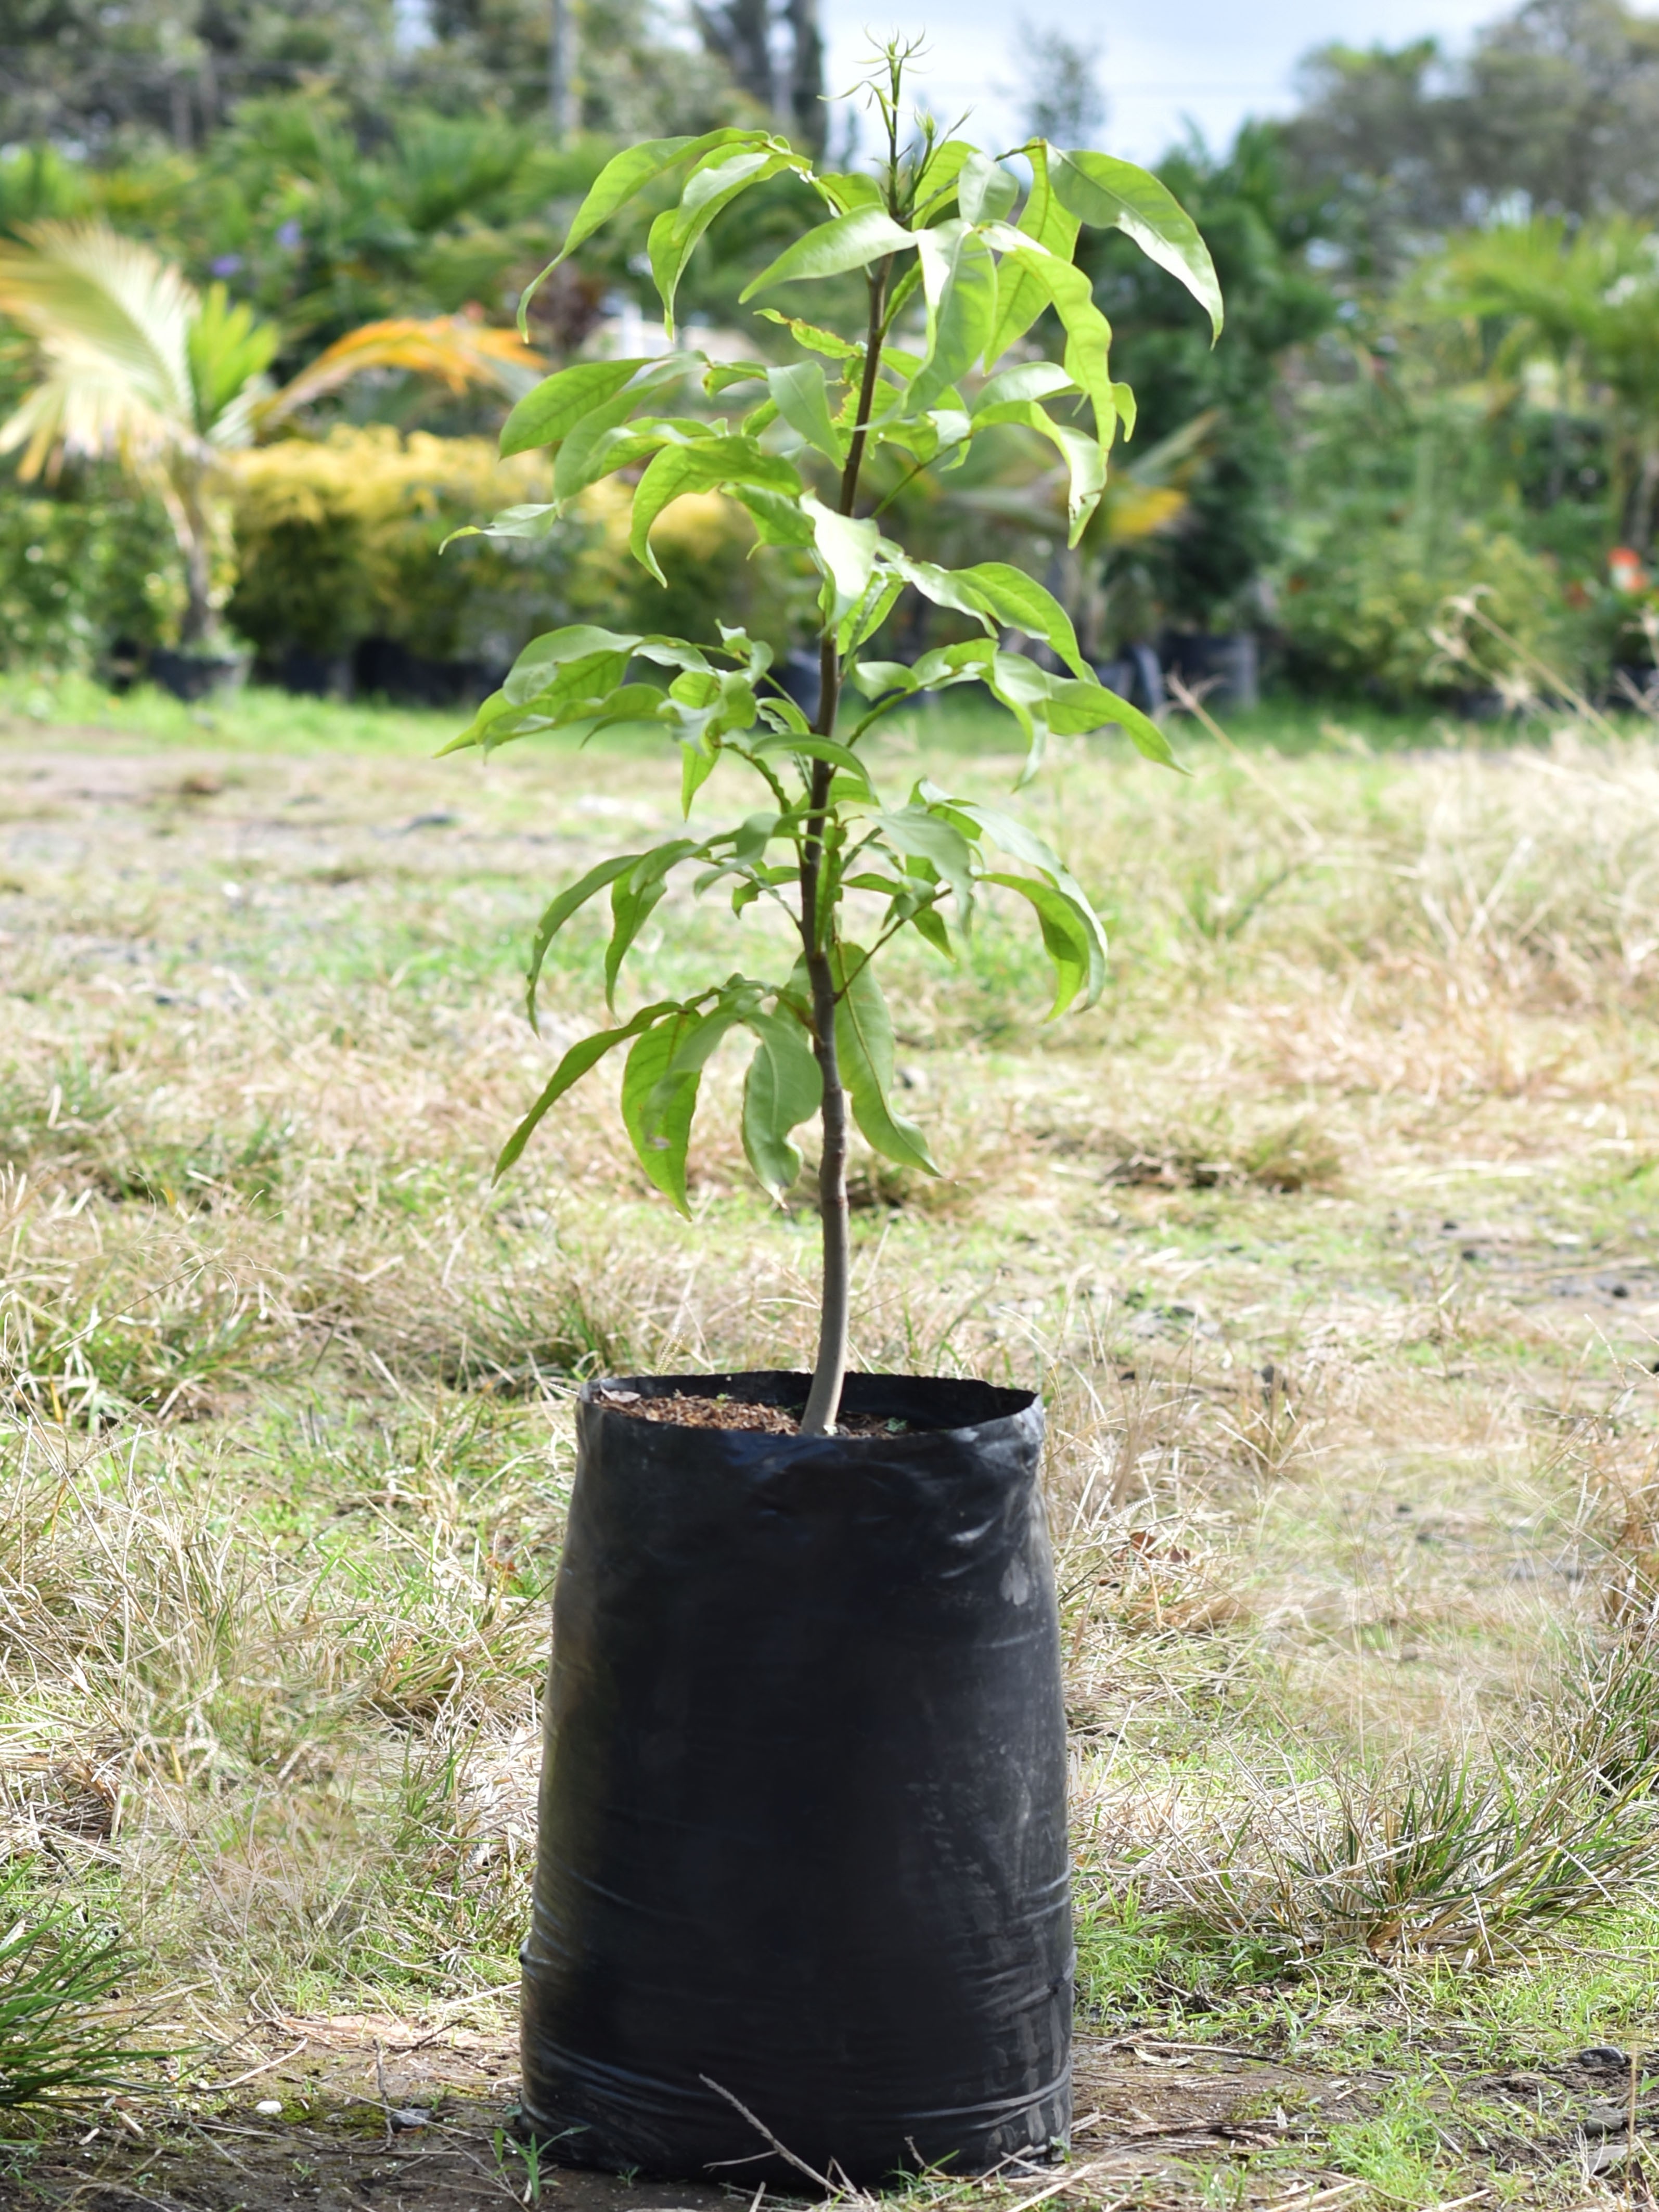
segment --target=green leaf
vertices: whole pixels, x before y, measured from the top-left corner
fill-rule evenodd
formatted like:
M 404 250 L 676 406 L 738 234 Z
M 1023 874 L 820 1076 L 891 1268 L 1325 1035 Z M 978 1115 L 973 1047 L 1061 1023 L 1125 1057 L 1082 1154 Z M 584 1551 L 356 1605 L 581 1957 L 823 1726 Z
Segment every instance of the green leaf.
M 839 212 L 846 212 L 860 206 L 882 204 L 880 186 L 876 178 L 866 172 L 840 173 L 821 173 L 812 179 L 820 191 Z
M 956 902 L 956 921 L 964 929 L 971 921 L 974 902 L 973 886 L 975 855 L 970 843 L 959 829 L 924 805 L 913 803 L 901 809 L 884 811 L 874 819 L 892 847 L 903 854 L 928 860 L 950 885 Z
M 775 308 L 757 309 L 757 317 L 772 321 L 788 331 L 799 346 L 825 357 L 845 362 L 863 359 L 864 346 Z M 874 189 L 875 179 L 868 179 Z
M 592 185 L 573 220 L 560 252 L 521 296 L 519 314 L 520 333 L 527 332 L 527 305 L 542 282 L 623 204 L 678 165 L 727 143 L 764 142 L 765 134 L 730 125 L 696 137 L 678 137 L 642 142 L 612 158 Z
M 1019 232 L 1064 260 L 1071 260 L 1079 226 L 1078 220 L 1055 198 L 1050 179 L 1046 144 L 1039 140 L 1024 149 L 1033 170 L 1033 183 L 1018 226 Z M 1047 304 L 1047 295 L 1022 263 L 1005 259 L 999 269 L 997 315 L 985 355 L 988 364 L 994 363 L 1026 332 Z
M 908 695 L 918 687 L 911 665 L 902 663 L 868 659 L 849 667 L 846 672 L 848 680 L 872 699 L 893 692 Z
M 465 526 L 449 533 L 439 547 L 440 553 L 461 538 L 475 536 L 538 541 L 549 537 L 562 516 L 557 502 L 516 505 L 499 511 L 487 526 Z
M 1055 997 L 1046 1019 L 1057 1019 L 1083 992 L 1085 1006 L 1094 1004 L 1104 986 L 1106 969 L 1103 934 L 1093 913 L 1065 891 L 1036 879 L 1002 873 L 988 873 L 981 880 L 1014 890 L 1027 900 L 1036 912 L 1043 941 L 1055 971 Z
M 606 1004 L 614 1009 L 615 989 L 623 960 L 649 915 L 665 892 L 667 875 L 681 860 L 703 848 L 696 840 L 675 840 L 654 848 L 639 859 L 631 871 L 614 880 L 611 886 L 612 933 L 604 959 Z
M 1056 309 L 1067 335 L 1062 363 L 1067 374 L 1092 402 L 1097 434 L 1103 448 L 1109 449 L 1118 426 L 1118 404 L 1108 368 L 1111 333 L 1109 325 L 1096 304 L 1087 274 L 1070 261 L 1048 252 L 1006 226 L 995 226 L 989 234 L 1005 253 L 1004 268 L 1015 259 L 1028 269 Z
M 915 234 L 927 311 L 927 341 L 921 368 L 912 380 L 904 404 L 907 412 L 925 412 L 957 385 L 981 354 L 992 333 L 996 306 L 997 270 L 991 251 L 981 237 L 966 224 L 957 221 Z
M 800 1171 L 800 1156 L 789 1139 L 791 1131 L 817 1111 L 822 1099 L 822 1075 L 805 1032 L 791 1014 L 755 1010 L 744 1018 L 757 1042 L 744 1088 L 742 1129 L 745 1155 L 757 1178 L 780 1205 Z
M 1075 545 L 1103 495 L 1107 475 L 1106 456 L 1098 441 L 1082 431 L 1056 422 L 1034 401 L 1009 401 L 988 407 L 975 420 L 976 428 L 1002 423 L 1019 424 L 1035 430 L 1056 447 L 1067 468 L 1068 544 Z
M 1175 276 L 1204 307 L 1211 321 L 1213 337 L 1219 337 L 1224 320 L 1223 300 L 1212 259 L 1195 223 L 1159 179 L 1135 165 L 1087 149 L 1064 153 L 1048 148 L 1055 193 L 1068 210 L 1093 228 L 1115 228 L 1131 239 L 1150 259 Z
M 526 975 L 526 1012 L 532 1029 L 538 1030 L 536 1000 L 540 972 L 553 939 L 566 921 L 598 892 L 632 868 L 643 855 L 631 853 L 605 860 L 558 895 L 542 915 L 533 941 Z
M 918 908 L 909 918 L 909 923 L 931 947 L 954 963 L 957 955 L 946 924 L 936 906 L 929 904 Z
M 640 370 L 651 365 L 648 357 L 609 361 L 578 362 L 549 377 L 529 391 L 513 408 L 501 433 L 500 451 L 503 458 L 538 447 L 557 445 L 592 409 L 614 398 Z
M 515 704 L 527 704 L 543 692 L 562 666 L 605 653 L 617 658 L 618 679 L 631 653 L 641 641 L 639 635 L 618 633 L 594 625 L 569 625 L 535 638 L 520 652 L 502 687 L 503 696 Z
M 755 522 L 760 543 L 772 546 L 799 548 L 811 547 L 815 541 L 811 521 L 802 511 L 799 501 L 750 485 L 738 484 L 732 487 L 733 496 L 747 509 Z
M 999 623 L 1043 640 L 1079 677 L 1092 681 L 1092 672 L 1080 655 L 1073 623 L 1060 604 L 1043 586 L 1021 570 L 1004 562 L 987 562 L 956 571 L 957 581 L 969 586 L 981 605 Z
M 683 817 L 689 817 L 696 793 L 712 774 L 717 763 L 719 748 L 704 735 L 701 739 L 682 741 L 682 786 L 681 799 Z
M 817 362 L 805 362 L 769 370 L 768 388 L 783 421 L 811 447 L 839 467 L 845 459 L 847 438 L 836 427 L 831 416 L 823 370 Z
M 789 498 L 799 493 L 801 481 L 793 466 L 781 456 L 766 453 L 750 439 L 739 436 L 714 436 L 662 447 L 649 464 L 634 493 L 629 550 L 660 584 L 666 580 L 649 545 L 649 531 L 660 513 L 675 499 L 689 492 L 712 489 L 728 483 L 746 484 Z
M 950 137 L 937 143 L 917 181 L 915 202 L 921 221 L 928 221 L 957 192 L 960 176 L 975 150 L 968 142 Z
M 966 156 L 957 180 L 957 205 L 962 218 L 969 223 L 1006 218 L 1018 196 L 1018 181 L 991 157 L 975 149 Z
M 435 757 L 441 757 L 476 745 L 489 750 L 489 734 L 493 726 L 503 720 L 514 719 L 520 711 L 514 702 L 508 701 L 503 692 L 499 690 L 487 696 L 476 711 L 471 721 L 462 732 L 439 748 Z
M 680 1008 L 640 1035 L 630 1050 L 624 1068 L 621 1099 L 624 1125 L 644 1172 L 652 1183 L 666 1195 L 683 1215 L 690 1216 L 686 1189 L 687 1152 L 701 1079 L 700 1068 L 667 1080 L 670 1064 L 681 1041 L 702 1017 Z
M 618 1043 L 635 1036 L 667 1013 L 679 1011 L 674 1002 L 659 1002 L 641 1010 L 625 1024 L 613 1030 L 593 1033 L 569 1048 L 560 1060 L 550 1080 L 509 1137 L 495 1163 L 493 1179 L 498 1180 L 520 1158 L 531 1135 L 551 1107 L 606 1054 Z
M 1051 361 L 1041 360 L 1014 364 L 988 377 L 973 400 L 972 412 L 976 417 L 985 409 L 1010 402 L 1036 401 L 1079 389 L 1064 368 Z
M 876 795 L 864 760 L 848 747 L 832 739 L 815 734 L 790 733 L 762 740 L 748 749 L 758 757 L 803 756 L 829 762 L 855 779 L 872 800 Z
M 893 1110 L 888 1099 L 893 1079 L 894 1042 L 890 1017 L 867 953 L 848 942 L 832 948 L 832 969 L 838 992 L 836 1021 L 837 1054 L 859 1129 L 873 1149 L 895 1163 L 939 1175 L 921 1130 Z
M 836 629 L 836 641 L 838 651 L 844 658 L 878 630 L 892 610 L 903 588 L 903 579 L 889 570 L 876 570 L 859 604 L 850 610 Z
M 860 520 L 836 513 L 807 494 L 798 501 L 801 511 L 811 521 L 816 553 L 835 590 L 835 608 L 832 618 L 837 623 L 860 600 L 872 575 L 881 535 L 878 523 L 872 519 Z
M 840 274 L 914 246 L 916 240 L 879 206 L 862 206 L 824 223 L 797 240 L 744 288 L 739 298 L 744 304 L 757 293 L 781 283 Z
M 610 399 L 591 409 L 562 441 L 555 462 L 554 489 L 556 500 L 562 503 L 611 471 L 629 465 L 654 450 L 663 441 L 661 434 L 644 425 L 630 429 L 629 419 L 643 400 L 684 376 L 684 362 L 670 357 L 637 372 L 630 383 Z
M 678 285 L 696 244 L 716 216 L 747 189 L 792 165 L 789 158 L 762 147 L 737 151 L 698 167 L 689 179 L 678 206 L 656 216 L 648 236 L 648 251 L 653 280 L 664 305 L 664 329 L 672 338 L 674 330 L 673 313 Z

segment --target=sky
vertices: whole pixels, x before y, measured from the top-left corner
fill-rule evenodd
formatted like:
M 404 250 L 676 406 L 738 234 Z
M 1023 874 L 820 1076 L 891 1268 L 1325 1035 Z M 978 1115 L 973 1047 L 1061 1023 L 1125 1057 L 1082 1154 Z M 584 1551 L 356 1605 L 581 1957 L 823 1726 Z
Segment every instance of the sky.
M 1109 102 L 1105 149 L 1139 161 L 1152 161 L 1184 134 L 1185 118 L 1193 118 L 1212 144 L 1224 144 L 1244 116 L 1289 112 L 1295 64 L 1312 47 L 1333 41 L 1397 44 L 1434 33 L 1453 52 L 1465 47 L 1474 27 L 1507 11 L 1503 0 L 1094 0 L 1070 8 L 1050 0 L 889 0 L 889 13 L 872 13 L 872 0 L 823 0 L 830 88 L 840 91 L 864 74 L 869 33 L 926 35 L 929 49 L 922 79 L 927 105 L 948 121 L 970 106 L 985 143 L 1013 141 L 1019 111 L 1018 40 L 1022 23 L 1061 31 L 1069 40 L 1099 49 L 1097 73 Z

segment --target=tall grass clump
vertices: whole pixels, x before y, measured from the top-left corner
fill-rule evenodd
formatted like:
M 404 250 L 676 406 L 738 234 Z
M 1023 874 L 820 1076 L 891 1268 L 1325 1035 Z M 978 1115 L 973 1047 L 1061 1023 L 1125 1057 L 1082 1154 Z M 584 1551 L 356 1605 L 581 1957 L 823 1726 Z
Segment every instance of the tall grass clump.
M 58 2097 L 101 2092 L 118 2085 L 135 2061 L 158 2054 L 130 2049 L 128 2028 L 108 2008 L 136 1964 L 118 1935 L 78 1923 L 72 1908 L 39 1910 L 15 1867 L 0 1878 L 0 2109 L 32 2106 Z

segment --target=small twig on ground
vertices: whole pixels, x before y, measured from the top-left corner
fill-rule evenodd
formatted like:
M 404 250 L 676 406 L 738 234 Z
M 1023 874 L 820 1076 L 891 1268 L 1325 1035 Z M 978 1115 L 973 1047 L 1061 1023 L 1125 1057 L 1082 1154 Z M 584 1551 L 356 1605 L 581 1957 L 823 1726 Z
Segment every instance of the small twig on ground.
M 215 2085 L 216 2091 L 227 2091 L 240 2086 L 270 2071 L 301 2054 L 308 2046 L 309 2039 L 302 2038 L 293 2050 L 268 2059 L 226 2082 Z
M 731 2092 L 704 2074 L 698 2078 L 735 2108 L 789 2164 L 832 2195 L 839 2193 L 831 2181 L 812 2168 L 784 2145 L 760 2119 Z

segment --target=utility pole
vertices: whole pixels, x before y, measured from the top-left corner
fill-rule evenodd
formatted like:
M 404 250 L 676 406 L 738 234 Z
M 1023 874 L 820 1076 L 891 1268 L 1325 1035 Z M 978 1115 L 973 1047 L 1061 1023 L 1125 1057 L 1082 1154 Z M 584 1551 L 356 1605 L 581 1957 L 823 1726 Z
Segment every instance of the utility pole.
M 575 30 L 574 0 L 550 0 L 549 54 L 549 101 L 550 120 L 556 142 L 562 143 L 574 135 L 577 121 L 574 91 Z

